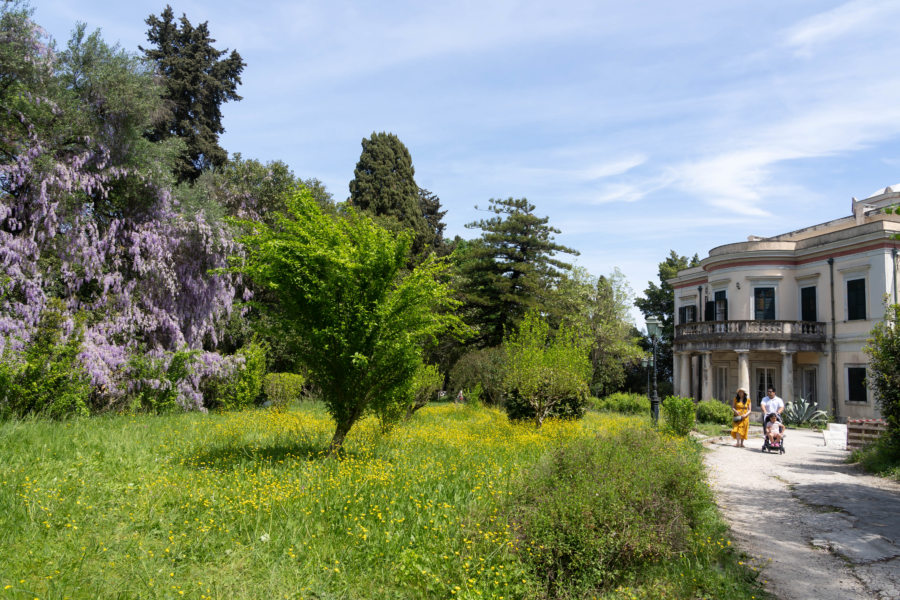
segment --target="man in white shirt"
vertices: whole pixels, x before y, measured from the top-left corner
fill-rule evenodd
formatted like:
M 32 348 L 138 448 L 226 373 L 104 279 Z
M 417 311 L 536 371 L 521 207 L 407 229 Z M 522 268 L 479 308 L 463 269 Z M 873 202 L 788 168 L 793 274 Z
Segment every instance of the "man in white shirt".
M 785 407 L 784 401 L 776 395 L 774 387 L 770 386 L 767 390 L 767 397 L 761 401 L 761 405 L 764 421 L 766 416 L 773 413 L 778 415 L 778 420 L 781 421 L 781 414 Z

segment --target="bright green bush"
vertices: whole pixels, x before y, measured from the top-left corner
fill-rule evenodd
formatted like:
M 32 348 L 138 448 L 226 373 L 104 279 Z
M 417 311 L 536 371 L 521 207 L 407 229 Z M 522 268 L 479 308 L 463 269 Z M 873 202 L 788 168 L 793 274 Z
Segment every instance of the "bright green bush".
M 282 409 L 299 400 L 302 392 L 305 379 L 302 375 L 293 373 L 267 373 L 263 379 L 263 391 L 266 397 L 273 407 Z
M 693 429 L 696 408 L 693 399 L 685 397 L 675 396 L 668 396 L 662 403 L 662 411 L 666 426 L 672 433 L 681 436 L 686 436 Z
M 583 416 L 583 405 L 588 396 L 588 384 L 591 374 L 591 365 L 588 355 L 591 342 L 577 326 L 564 322 L 552 333 L 548 320 L 538 311 L 532 308 L 525 315 L 517 330 L 507 335 L 504 341 L 508 364 L 505 381 L 507 391 L 522 398 L 533 409 L 535 426 L 540 429 L 544 420 L 559 410 L 559 406 L 574 399 L 582 405 L 580 414 L 570 415 L 574 417 Z M 507 401 L 507 412 L 510 405 Z
M 224 379 L 214 384 L 214 392 L 210 408 L 221 408 L 227 410 L 239 409 L 253 405 L 261 395 L 266 366 L 266 348 L 258 342 L 252 342 L 239 349 L 236 353 L 237 357 L 244 360 L 239 361 L 233 373 Z
M 603 412 L 614 412 L 626 414 L 635 414 L 646 415 L 650 413 L 650 400 L 647 396 L 640 394 L 624 392 L 617 392 L 601 399 L 593 398 L 590 403 L 591 407 L 595 410 Z
M 696 411 L 696 421 L 703 423 L 710 423 L 726 425 L 732 423 L 734 413 L 731 406 L 717 400 L 706 400 L 697 404 Z
M 52 302 L 43 312 L 37 330 L 21 353 L 6 352 L 0 359 L 3 364 L 0 370 L 0 412 L 20 416 L 36 414 L 56 419 L 77 415 L 89 415 L 88 404 L 91 392 L 89 377 L 78 360 L 82 338 L 82 328 L 80 323 L 75 324 L 74 330 L 65 335 L 66 324 L 61 303 Z
M 524 556 L 544 584 L 549 598 L 588 597 L 592 591 L 611 588 L 648 563 L 673 557 L 693 543 L 691 532 L 711 500 L 699 453 L 677 440 L 668 438 L 649 428 L 638 426 L 575 441 L 545 455 L 514 487 L 508 509 L 517 536 L 528 551 Z

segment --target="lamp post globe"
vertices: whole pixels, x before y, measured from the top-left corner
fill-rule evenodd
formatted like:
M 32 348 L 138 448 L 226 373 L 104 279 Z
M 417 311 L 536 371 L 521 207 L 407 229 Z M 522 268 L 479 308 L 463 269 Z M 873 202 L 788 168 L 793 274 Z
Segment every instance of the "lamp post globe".
M 656 362 L 657 347 L 658 339 L 661 333 L 661 321 L 656 317 L 651 316 L 646 319 L 647 332 L 652 344 L 652 353 L 651 362 L 653 374 L 652 387 L 652 392 L 650 396 L 651 414 L 654 424 L 658 424 L 659 410 L 659 404 L 657 374 Z

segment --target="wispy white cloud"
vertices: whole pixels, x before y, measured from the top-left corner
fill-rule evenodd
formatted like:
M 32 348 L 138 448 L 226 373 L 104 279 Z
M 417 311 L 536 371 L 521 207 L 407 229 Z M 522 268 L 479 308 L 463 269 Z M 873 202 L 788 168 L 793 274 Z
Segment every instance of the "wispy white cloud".
M 851 36 L 864 36 L 881 35 L 885 28 L 889 27 L 896 30 L 898 18 L 900 18 L 900 5 L 894 0 L 853 0 L 828 11 L 807 18 L 787 30 L 784 37 L 786 45 L 793 48 L 798 55 L 809 57 L 817 47 Z

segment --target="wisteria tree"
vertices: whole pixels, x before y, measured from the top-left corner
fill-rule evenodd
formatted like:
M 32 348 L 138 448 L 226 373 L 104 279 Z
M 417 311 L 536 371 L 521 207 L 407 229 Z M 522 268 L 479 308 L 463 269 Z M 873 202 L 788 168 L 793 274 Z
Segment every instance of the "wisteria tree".
M 143 136 L 160 112 L 161 92 L 152 73 L 137 57 L 103 42 L 98 33 L 88 34 L 79 26 L 65 49 L 57 53 L 24 7 L 5 2 L 0 7 L 0 179 L 0 351 L 13 354 L 26 346 L 51 298 L 61 300 L 69 330 L 78 314 L 83 328 L 80 361 L 89 374 L 96 405 L 113 405 L 123 397 L 129 358 L 136 353 L 173 351 L 182 348 L 215 348 L 218 322 L 231 311 L 236 282 L 231 274 L 210 276 L 209 270 L 224 266 L 223 257 L 237 250 L 226 227 L 200 212 L 183 211 L 171 192 L 172 168 L 183 147 L 177 138 L 154 143 Z M 201 398 L 195 385 L 184 389 L 179 401 L 186 407 L 201 407 Z M 210 368 L 221 366 L 221 360 L 206 360 Z

